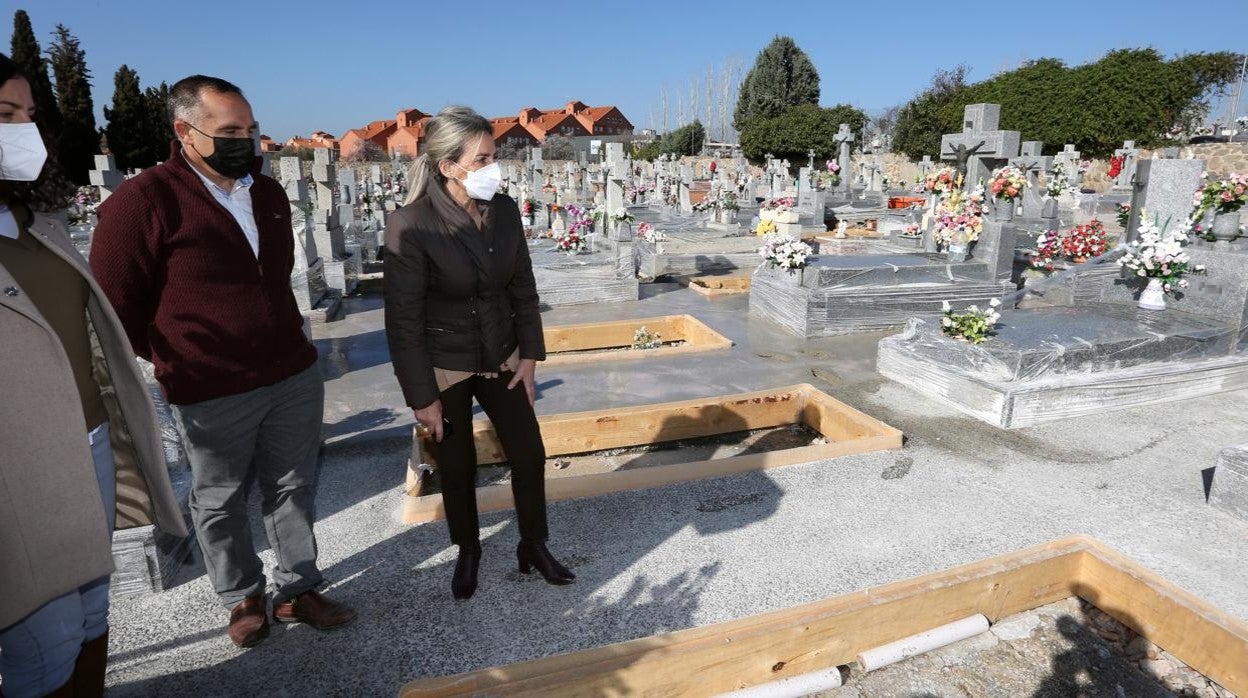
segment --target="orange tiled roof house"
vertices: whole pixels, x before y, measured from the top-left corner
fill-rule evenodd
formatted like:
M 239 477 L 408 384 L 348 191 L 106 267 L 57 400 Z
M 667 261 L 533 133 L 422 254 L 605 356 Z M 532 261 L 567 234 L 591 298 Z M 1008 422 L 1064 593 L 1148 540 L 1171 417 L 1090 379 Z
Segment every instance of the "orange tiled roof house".
M 491 118 L 496 145 L 529 146 L 542 144 L 551 134 L 567 137 L 577 140 L 579 149 L 591 139 L 612 140 L 632 136 L 633 126 L 617 107 L 611 106 L 591 107 L 574 100 L 561 109 L 541 110 L 530 107 L 522 109 L 517 116 Z M 366 142 L 372 142 L 387 154 L 408 157 L 417 157 L 424 142 L 424 127 L 431 116 L 417 109 L 405 109 L 397 113 L 395 119 L 375 121 L 362 128 L 348 130 L 338 142 L 341 156 L 345 158 L 353 157 Z

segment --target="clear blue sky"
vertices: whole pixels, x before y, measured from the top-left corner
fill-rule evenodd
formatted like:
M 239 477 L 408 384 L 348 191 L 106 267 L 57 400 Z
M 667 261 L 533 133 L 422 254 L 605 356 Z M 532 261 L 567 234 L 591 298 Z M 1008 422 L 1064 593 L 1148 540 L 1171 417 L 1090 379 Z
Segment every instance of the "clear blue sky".
M 39 42 L 46 50 L 54 24 L 63 23 L 81 40 L 93 78 L 97 111 L 111 100 L 114 71 L 123 63 L 138 71 L 144 87 L 199 72 L 225 77 L 245 89 L 264 132 L 279 140 L 321 129 L 337 135 L 408 106 L 430 111 L 463 102 L 490 116 L 514 114 L 523 106 L 555 108 L 574 98 L 591 105 L 616 104 L 638 128 L 647 127 L 663 86 L 688 92 L 690 79 L 735 55 L 747 68 L 774 34 L 788 34 L 809 54 L 821 76 L 823 105 L 850 102 L 870 112 L 905 102 L 928 84 L 935 70 L 968 64 L 972 82 L 1031 58 L 1056 57 L 1072 65 L 1092 61 L 1111 48 L 1152 46 L 1168 56 L 1189 52 L 1227 50 L 1248 53 L 1248 1 L 1181 3 L 1145 0 L 946 3 L 924 2 L 781 2 L 722 0 L 711 2 L 569 2 L 266 0 L 232 3 L 165 0 L 0 0 L 5 23 L 19 7 L 30 13 Z

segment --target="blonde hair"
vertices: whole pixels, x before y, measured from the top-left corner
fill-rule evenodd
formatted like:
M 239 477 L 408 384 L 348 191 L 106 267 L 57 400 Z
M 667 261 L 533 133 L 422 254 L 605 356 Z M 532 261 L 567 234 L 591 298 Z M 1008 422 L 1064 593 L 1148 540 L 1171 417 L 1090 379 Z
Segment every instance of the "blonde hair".
M 441 180 L 443 176 L 438 169 L 438 164 L 444 160 L 458 161 L 474 138 L 485 134 L 492 138 L 493 130 L 489 121 L 468 106 L 452 106 L 444 109 L 428 121 L 425 127 L 426 138 L 423 151 L 412 164 L 408 172 L 408 180 L 411 184 L 404 206 L 424 196 L 431 179 Z

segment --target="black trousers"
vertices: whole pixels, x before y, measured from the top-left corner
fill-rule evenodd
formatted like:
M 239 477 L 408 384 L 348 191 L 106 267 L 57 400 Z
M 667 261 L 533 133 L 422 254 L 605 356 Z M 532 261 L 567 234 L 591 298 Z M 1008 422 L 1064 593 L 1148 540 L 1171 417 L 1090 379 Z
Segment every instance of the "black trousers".
M 515 373 L 505 372 L 492 379 L 475 376 L 451 386 L 440 394 L 444 417 L 453 423 L 453 434 L 432 446 L 441 481 L 443 501 L 452 543 L 462 546 L 478 541 L 479 531 L 475 478 L 477 462 L 472 429 L 472 405 L 474 397 L 491 420 L 511 470 L 511 481 L 517 519 L 522 541 L 545 541 L 548 536 L 544 473 L 546 455 L 536 417 L 522 383 L 509 390 L 507 386 Z

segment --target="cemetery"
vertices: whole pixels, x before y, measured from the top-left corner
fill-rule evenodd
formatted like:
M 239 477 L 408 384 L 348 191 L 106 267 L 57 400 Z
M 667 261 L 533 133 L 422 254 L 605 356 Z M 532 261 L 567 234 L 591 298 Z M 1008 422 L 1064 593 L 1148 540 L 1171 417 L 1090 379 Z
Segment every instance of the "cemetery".
M 276 623 L 267 645 L 243 652 L 229 643 L 196 537 L 172 538 L 147 525 L 114 534 L 109 695 L 256 694 L 255 676 L 271 677 L 274 694 L 814 696 L 1005 695 L 1248 696 L 1248 391 L 1248 129 L 1248 118 L 1208 129 L 1201 123 L 1081 131 L 1005 91 L 996 75 L 923 112 L 936 87 L 888 119 L 806 98 L 777 113 L 746 113 L 768 100 L 740 98 L 740 125 L 717 127 L 706 94 L 707 124 L 681 122 L 662 133 L 528 137 L 527 116 L 492 119 L 503 179 L 497 193 L 516 201 L 537 288 L 546 356 L 538 365 L 533 400 L 543 446 L 552 549 L 578 574 L 575 585 L 554 587 L 518 570 L 510 551 L 518 529 L 508 458 L 493 423 L 478 405 L 471 424 L 482 547 L 480 591 L 468 602 L 454 602 L 446 588 L 458 554 L 449 541 L 433 435 L 404 403 L 389 355 L 385 322 L 386 224 L 408 197 L 413 151 L 372 151 L 366 129 L 312 148 L 263 149 L 257 132 L 257 170 L 285 190 L 295 251 L 289 284 L 325 381 L 315 529 L 328 591 L 361 609 L 355 626 L 330 634 Z M 89 258 L 97 206 L 142 170 L 109 142 L 82 167 L 84 180 L 65 215 L 76 250 Z M 145 364 L 170 473 L 188 522 L 191 472 L 171 409 Z M 252 534 L 267 565 L 274 562 L 254 494 Z M 810 59 L 780 35 L 756 59 L 783 48 L 787 67 Z M 1199 90 L 1178 106 L 1211 108 Z

